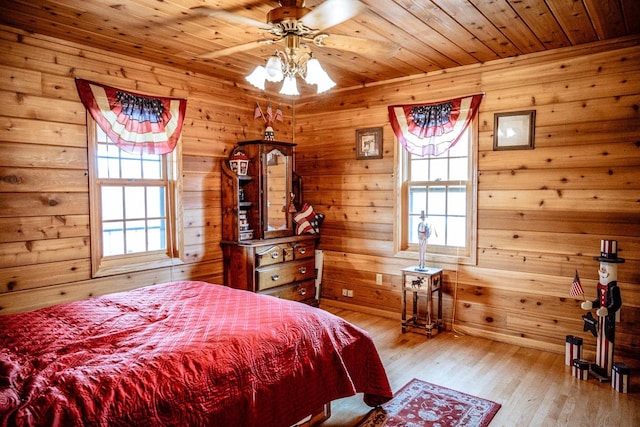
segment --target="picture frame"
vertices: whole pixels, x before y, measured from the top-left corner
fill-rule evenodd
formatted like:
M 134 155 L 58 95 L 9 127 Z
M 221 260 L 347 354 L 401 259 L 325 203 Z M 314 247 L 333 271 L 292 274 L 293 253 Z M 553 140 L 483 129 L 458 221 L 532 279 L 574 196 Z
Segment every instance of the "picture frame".
M 494 133 L 493 150 L 511 150 L 534 149 L 535 131 L 535 110 L 522 111 L 499 113 L 494 113 Z
M 356 160 L 375 159 L 381 159 L 383 156 L 383 138 L 382 140 L 383 132 L 382 127 L 361 129 L 356 130 Z

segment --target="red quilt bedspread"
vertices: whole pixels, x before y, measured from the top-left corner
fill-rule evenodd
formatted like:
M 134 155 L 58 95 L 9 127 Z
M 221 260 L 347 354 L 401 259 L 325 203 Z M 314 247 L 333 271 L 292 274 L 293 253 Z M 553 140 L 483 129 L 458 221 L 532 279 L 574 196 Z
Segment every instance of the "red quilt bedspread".
M 298 303 L 201 282 L 173 282 L 19 314 L 0 316 L 0 425 L 119 426 L 290 426 L 331 400 L 363 392 L 365 403 L 374 406 L 390 399 L 392 394 L 385 371 L 373 342 L 366 332 L 325 311 Z

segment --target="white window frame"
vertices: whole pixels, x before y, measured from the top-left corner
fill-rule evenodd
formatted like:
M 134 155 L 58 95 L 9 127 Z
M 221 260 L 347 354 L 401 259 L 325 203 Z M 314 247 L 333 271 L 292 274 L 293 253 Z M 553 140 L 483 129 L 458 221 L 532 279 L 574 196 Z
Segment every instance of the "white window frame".
M 101 179 L 98 175 L 98 126 L 94 119 L 87 113 L 88 160 L 91 240 L 91 270 L 93 278 L 114 275 L 182 264 L 183 242 L 181 238 L 183 234 L 182 207 L 181 152 L 181 145 L 179 141 L 173 152 L 164 155 L 163 166 L 165 177 L 161 180 L 127 179 Z M 101 190 L 102 184 L 107 182 L 123 186 L 166 185 L 166 249 L 118 255 L 104 256 L 103 251 L 103 235 Z
M 470 124 L 467 131 L 469 140 L 469 180 L 467 184 L 467 200 L 466 231 L 467 241 L 466 248 L 452 247 L 433 245 L 429 239 L 426 251 L 426 258 L 427 262 L 476 265 L 477 261 L 477 197 L 478 185 L 477 180 L 478 160 L 478 121 L 476 117 Z M 409 163 L 410 155 L 401 144 L 396 143 L 396 198 L 395 231 L 394 240 L 396 257 L 418 259 L 418 243 L 409 243 L 409 189 L 410 185 L 409 178 Z M 435 229 L 439 233 L 443 231 Z

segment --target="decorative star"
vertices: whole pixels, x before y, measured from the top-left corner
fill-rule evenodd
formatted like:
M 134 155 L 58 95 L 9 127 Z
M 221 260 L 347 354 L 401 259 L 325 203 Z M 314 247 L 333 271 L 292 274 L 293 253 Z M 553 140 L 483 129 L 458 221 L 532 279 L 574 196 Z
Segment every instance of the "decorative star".
M 594 318 L 591 312 L 587 312 L 586 314 L 582 316 L 582 317 L 584 321 L 584 331 L 589 331 L 594 335 L 592 336 L 597 337 L 597 332 L 598 320 Z

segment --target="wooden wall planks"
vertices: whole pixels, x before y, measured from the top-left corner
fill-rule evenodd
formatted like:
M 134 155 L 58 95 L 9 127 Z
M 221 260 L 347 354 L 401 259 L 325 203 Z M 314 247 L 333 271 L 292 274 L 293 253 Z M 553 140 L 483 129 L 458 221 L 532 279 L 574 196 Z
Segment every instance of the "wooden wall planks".
M 637 356 L 640 345 L 640 208 L 640 156 L 639 152 L 640 56 L 638 37 L 501 60 L 349 90 L 335 90 L 318 97 L 299 99 L 292 106 L 283 101 L 284 122 L 276 124 L 277 139 L 298 142 L 296 166 L 303 178 L 305 198 L 327 217 L 322 228 L 321 248 L 325 251 L 323 303 L 355 307 L 399 319 L 400 269 L 417 261 L 397 254 L 393 239 L 395 215 L 395 140 L 388 122 L 387 105 L 436 100 L 485 91 L 479 122 L 478 264 L 473 266 L 445 264 L 445 318 L 462 331 L 547 350 L 564 351 L 564 334 L 581 334 L 579 301 L 567 295 L 575 268 L 579 269 L 587 294 L 595 293 L 597 262 L 593 261 L 601 238 L 617 238 L 626 261 L 618 270 L 624 302 L 617 346 L 626 354 Z M 0 180 L 0 314 L 183 278 L 221 281 L 219 162 L 237 141 L 261 138 L 263 123 L 252 118 L 255 101 L 265 104 L 265 96 L 210 78 L 7 27 L 0 27 L 0 175 L 8 178 Z M 144 93 L 188 98 L 188 108 L 182 142 L 184 185 L 185 252 L 183 265 L 100 279 L 90 279 L 86 144 L 84 110 L 77 97 L 73 77 L 81 77 Z M 536 150 L 523 152 L 492 152 L 493 118 L 494 112 L 537 109 Z M 383 126 L 383 159 L 355 161 L 355 129 Z M 342 298 L 341 288 L 354 288 L 354 298 Z M 383 285 L 375 285 L 376 273 L 382 274 Z
M 592 257 L 598 255 L 600 239 L 616 238 L 627 262 L 619 267 L 618 279 L 624 296 L 616 350 L 640 360 L 640 251 L 640 81 L 640 48 L 637 40 L 631 44 L 595 45 L 587 49 L 562 49 L 546 55 L 532 55 L 485 63 L 479 67 L 465 67 L 377 86 L 330 93 L 319 99 L 297 105 L 299 171 L 305 178 L 307 200 L 326 216 L 319 247 L 325 251 L 323 303 L 398 317 L 400 308 L 400 268 L 417 263 L 417 256 L 403 259 L 393 243 L 395 213 L 394 203 L 396 142 L 388 125 L 387 105 L 431 102 L 484 91 L 479 115 L 478 177 L 478 265 L 453 265 L 442 259 L 431 259 L 431 264 L 445 267 L 445 319 L 464 332 L 487 336 L 497 340 L 563 352 L 565 334 L 583 335 L 579 299 L 568 296 L 575 269 L 579 270 L 588 299 L 595 299 L 598 263 Z M 536 148 L 531 151 L 493 151 L 493 113 L 536 109 Z M 384 158 L 380 160 L 355 161 L 353 128 L 384 127 Z M 354 290 L 354 298 L 342 297 L 343 287 Z M 593 350 L 594 340 L 584 333 L 587 349 Z M 375 273 L 383 273 L 383 285 L 375 285 Z
M 220 248 L 220 160 L 226 157 L 238 140 L 260 138 L 264 124 L 252 117 L 256 100 L 265 103 L 262 95 L 240 89 L 221 81 L 79 45 L 6 27 L 0 27 L 0 145 L 2 152 L 0 159 L 0 314 L 29 309 L 170 280 L 201 279 L 219 283 L 222 279 L 222 256 Z M 141 93 L 188 98 L 188 103 L 182 142 L 184 229 L 184 264 L 106 278 L 90 279 L 90 240 L 87 166 L 86 113 L 78 97 L 74 81 L 77 76 Z M 275 128 L 285 137 L 291 134 L 291 108 L 283 106 L 285 121 Z

